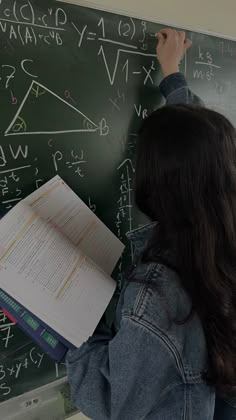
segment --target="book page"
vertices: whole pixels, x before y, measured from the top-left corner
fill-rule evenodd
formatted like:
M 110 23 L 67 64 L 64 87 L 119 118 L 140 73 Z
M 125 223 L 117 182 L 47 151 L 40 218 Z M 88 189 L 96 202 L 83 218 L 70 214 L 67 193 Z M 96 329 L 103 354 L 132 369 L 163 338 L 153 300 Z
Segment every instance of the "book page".
M 25 200 L 40 216 L 51 223 L 74 243 L 74 245 L 88 256 L 93 261 L 107 273 L 110 275 L 114 269 L 123 251 L 124 246 L 120 241 L 98 218 L 85 204 L 63 181 L 58 175 L 32 194 Z
M 86 256 L 65 236 L 50 223 L 46 222 L 24 202 L 20 202 L 0 221 L 0 287 L 43 321 L 77 347 L 93 333 L 109 302 L 115 289 L 115 282 Z

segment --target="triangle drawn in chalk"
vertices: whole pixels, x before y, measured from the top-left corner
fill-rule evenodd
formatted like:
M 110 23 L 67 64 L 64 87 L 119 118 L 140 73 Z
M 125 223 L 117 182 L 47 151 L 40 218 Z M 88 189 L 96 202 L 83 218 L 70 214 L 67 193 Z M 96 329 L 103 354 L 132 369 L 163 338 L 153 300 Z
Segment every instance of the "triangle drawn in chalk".
M 30 86 L 16 114 L 5 132 L 5 136 L 28 135 L 32 134 L 32 135 L 77 133 L 82 132 L 95 132 L 99 130 L 99 125 L 95 124 L 93 121 L 74 106 L 69 103 L 58 95 L 39 82 L 33 81 Z

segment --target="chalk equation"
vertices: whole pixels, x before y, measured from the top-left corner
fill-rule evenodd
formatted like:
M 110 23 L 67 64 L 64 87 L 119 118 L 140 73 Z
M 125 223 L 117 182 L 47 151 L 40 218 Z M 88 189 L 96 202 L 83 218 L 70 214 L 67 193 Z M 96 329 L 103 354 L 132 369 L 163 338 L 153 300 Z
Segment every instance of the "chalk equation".
M 136 50 L 147 51 L 149 43 L 156 37 L 155 33 L 149 31 L 148 26 L 148 22 L 135 20 L 130 17 L 120 19 L 117 23 L 115 28 L 115 32 L 117 40 L 110 38 L 110 32 L 106 25 L 105 19 L 103 17 L 97 20 L 96 31 L 94 31 L 94 25 L 92 32 L 89 24 L 80 25 L 72 21 L 71 23 L 78 35 L 78 46 L 80 49 L 84 42 L 88 42 L 97 41 L 101 42 L 103 45 L 107 44 L 111 44 L 119 46 L 126 47 Z M 141 38 L 140 35 L 140 30 L 141 32 Z
M 236 47 L 235 43 L 229 42 L 227 40 L 223 40 L 220 42 L 221 46 L 221 50 L 223 58 L 232 62 L 235 62 L 236 58 Z
M 12 330 L 14 325 L 15 325 L 14 322 L 10 321 L 2 310 L 0 310 L 0 336 L 1 346 L 5 347 L 3 348 L 8 348 L 10 342 L 14 335 Z
M 26 46 L 32 44 L 36 46 L 40 43 L 44 43 L 46 45 L 56 45 L 61 46 L 63 43 L 62 35 L 65 30 L 65 26 L 67 22 L 67 16 L 65 12 L 62 8 L 49 8 L 42 13 L 36 12 L 33 2 L 29 1 L 23 2 L 2 0 L 0 3 L 0 33 L 7 35 L 10 42 L 15 41 L 19 42 L 22 46 Z
M 38 157 L 34 157 L 34 149 L 32 145 L 22 145 L 14 146 L 10 144 L 4 147 L 0 145 L 0 194 L 2 207 L 6 210 L 10 210 L 18 202 L 22 200 L 25 196 L 24 182 L 27 177 L 31 176 L 33 181 L 34 189 L 39 188 L 45 181 L 45 177 L 42 168 L 42 163 L 40 164 Z M 57 142 L 52 139 L 48 139 L 48 147 L 45 151 L 48 156 L 51 169 L 53 175 L 66 171 L 71 176 L 75 176 L 82 180 L 86 181 L 86 167 L 89 163 L 84 151 L 84 150 L 78 147 L 64 151 L 66 150 L 64 148 L 60 149 Z M 89 205 L 94 212 L 96 208 L 96 205 L 88 198 Z M 9 168 L 8 163 L 8 159 L 12 162 L 14 162 L 14 167 Z M 29 158 L 31 163 L 29 165 Z
M 198 46 L 198 55 L 197 59 L 194 63 L 195 65 L 193 69 L 193 78 L 195 79 L 206 80 L 210 83 L 216 76 L 216 72 L 220 70 L 221 69 L 221 65 L 217 64 L 214 59 L 212 52 L 201 46 Z
M 12 364 L 0 364 L 0 399 L 5 397 L 10 398 L 12 391 L 12 387 L 16 384 L 20 384 L 26 375 L 29 370 L 31 375 L 43 368 L 43 364 L 46 359 L 46 354 L 41 351 L 36 347 L 30 344 L 25 356 L 21 361 L 16 362 Z M 65 376 L 65 363 L 57 363 L 51 362 L 51 368 L 53 372 L 53 379 L 55 380 L 64 376 Z
M 12 390 L 10 383 L 12 377 L 16 380 L 20 379 L 23 374 L 23 370 L 28 368 L 30 365 L 36 366 L 37 369 L 39 369 L 44 357 L 44 353 L 39 353 L 34 346 L 29 351 L 27 357 L 21 362 L 16 362 L 11 366 L 3 364 L 3 358 L 0 364 L 0 397 L 6 397 L 10 395 Z M 16 324 L 9 319 L 1 309 L 0 312 L 0 350 L 2 353 L 4 349 L 8 349 L 11 345 L 11 341 L 14 340 Z
M 94 42 L 98 43 L 97 58 L 102 60 L 108 77 L 109 82 L 112 86 L 115 81 L 121 57 L 125 55 L 126 59 L 121 69 L 127 84 L 130 77 L 141 77 L 145 86 L 149 82 L 154 85 L 154 74 L 158 68 L 155 51 L 149 53 L 150 45 L 155 46 L 155 33 L 149 30 L 147 21 L 136 21 L 131 18 L 125 18 L 121 19 L 117 22 L 116 33 L 117 40 L 109 32 L 104 17 L 97 20 L 96 33 L 89 23 L 81 24 L 71 19 L 62 7 L 45 9 L 45 14 L 35 8 L 33 1 L 22 2 L 2 0 L 0 7 L 0 34 L 6 36 L 7 42 L 4 48 L 10 53 L 14 55 L 14 43 L 20 42 L 21 46 L 25 48 L 29 46 L 36 46 L 43 43 L 45 47 L 63 46 L 66 41 L 67 33 L 73 30 L 75 42 L 77 43 L 78 49 L 85 49 L 89 43 Z M 107 52 L 111 46 L 116 47 L 116 56 L 114 64 L 110 67 L 108 63 Z M 135 57 L 151 59 L 147 65 L 133 66 Z
M 131 18 L 123 19 L 118 22 L 116 30 L 117 32 L 117 40 L 110 36 L 106 28 L 106 24 L 104 18 L 101 18 L 97 23 L 97 32 L 91 31 L 88 24 L 81 26 L 72 22 L 71 22 L 78 36 L 78 48 L 82 48 L 85 45 L 90 42 L 96 41 L 99 46 L 97 52 L 97 56 L 102 59 L 105 67 L 109 82 L 112 86 L 114 83 L 116 78 L 121 56 L 126 56 L 125 62 L 120 69 L 124 75 L 126 83 L 128 83 L 131 77 L 141 77 L 143 80 L 143 84 L 146 85 L 149 81 L 153 86 L 154 82 L 154 74 L 158 67 L 155 52 L 151 53 L 147 51 L 150 43 L 154 45 L 153 40 L 156 35 L 148 30 L 148 23 L 144 21 L 136 22 Z M 107 52 L 111 46 L 116 50 L 116 57 L 113 66 L 108 65 Z M 146 65 L 134 66 L 132 62 L 135 57 L 149 58 L 149 64 Z M 140 28 L 142 35 L 140 39 Z M 135 35 L 138 33 L 138 37 Z

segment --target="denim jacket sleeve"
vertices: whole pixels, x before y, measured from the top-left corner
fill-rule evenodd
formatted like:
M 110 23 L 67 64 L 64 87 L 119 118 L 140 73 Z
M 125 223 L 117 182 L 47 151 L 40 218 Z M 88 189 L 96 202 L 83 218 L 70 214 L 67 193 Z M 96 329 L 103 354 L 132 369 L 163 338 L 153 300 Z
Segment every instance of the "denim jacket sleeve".
M 190 90 L 185 77 L 182 73 L 174 73 L 164 78 L 159 87 L 161 92 L 165 98 L 167 105 L 182 104 L 194 105 L 198 105 L 205 106 L 202 100 Z
M 129 317 L 123 317 L 119 331 L 112 340 L 109 330 L 93 337 L 79 349 L 68 353 L 67 360 L 68 377 L 71 385 L 72 397 L 76 405 L 80 408 L 82 412 L 90 418 L 98 420 L 118 420 L 145 419 L 165 394 L 165 386 L 171 387 L 167 379 L 171 371 L 173 389 L 180 381 L 180 375 L 171 356 L 162 345 L 157 335 L 151 333 L 136 320 Z M 157 376 L 154 366 L 159 366 L 159 373 Z

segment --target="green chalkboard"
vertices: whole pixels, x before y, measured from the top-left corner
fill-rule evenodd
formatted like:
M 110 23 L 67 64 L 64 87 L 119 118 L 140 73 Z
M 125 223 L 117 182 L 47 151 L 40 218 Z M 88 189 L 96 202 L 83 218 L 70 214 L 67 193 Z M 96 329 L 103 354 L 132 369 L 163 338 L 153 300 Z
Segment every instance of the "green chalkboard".
M 143 223 L 144 219 L 134 207 L 132 189 L 134 170 L 134 149 L 139 126 L 145 115 L 164 103 L 157 86 L 161 78 L 160 69 L 155 56 L 155 34 L 161 27 L 157 24 L 72 5 L 39 0 L 1 0 L 0 5 L 0 214 L 2 215 L 28 194 L 58 173 L 97 214 L 120 239 L 126 243 L 125 233 Z M 195 33 L 187 33 L 193 42 L 193 47 L 182 60 L 181 69 L 186 75 L 191 87 L 205 100 L 206 104 L 225 113 L 231 120 L 236 122 L 236 44 L 232 41 Z M 0 402 L 45 384 L 65 375 L 65 366 L 53 363 L 15 326 L 0 312 Z M 131 260 L 133 250 L 128 243 L 126 251 L 115 273 L 118 284 L 122 284 L 123 271 Z

